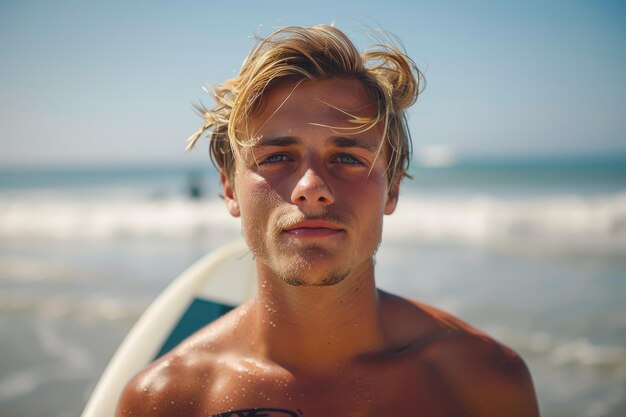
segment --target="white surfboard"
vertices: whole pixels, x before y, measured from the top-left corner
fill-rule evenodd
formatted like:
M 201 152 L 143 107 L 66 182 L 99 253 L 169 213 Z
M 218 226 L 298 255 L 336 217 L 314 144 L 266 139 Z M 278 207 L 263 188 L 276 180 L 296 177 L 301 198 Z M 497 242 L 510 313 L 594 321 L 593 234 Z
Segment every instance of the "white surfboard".
M 209 254 L 195 263 L 169 285 L 149 307 L 136 323 L 122 343 L 109 363 L 93 391 L 81 417 L 113 417 L 120 394 L 127 382 L 138 372 L 155 359 L 166 353 L 188 336 L 254 295 L 256 291 L 256 273 L 251 254 L 243 241 L 238 241 L 224 246 Z

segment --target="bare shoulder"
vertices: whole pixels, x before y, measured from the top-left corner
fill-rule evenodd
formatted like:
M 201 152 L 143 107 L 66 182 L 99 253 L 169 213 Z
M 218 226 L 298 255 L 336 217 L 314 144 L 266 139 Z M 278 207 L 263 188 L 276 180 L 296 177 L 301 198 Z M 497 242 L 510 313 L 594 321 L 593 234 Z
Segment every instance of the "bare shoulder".
M 142 371 L 129 382 L 122 393 L 117 409 L 117 416 L 161 416 L 174 415 L 182 403 L 188 403 L 191 407 L 194 396 L 189 381 L 194 380 L 194 375 L 189 373 L 191 367 L 181 362 L 181 358 L 177 355 L 170 354 L 160 359 Z
M 179 415 L 194 416 L 203 408 L 202 398 L 207 398 L 215 379 L 216 364 L 220 361 L 220 354 L 223 337 L 223 331 L 229 327 L 232 318 L 225 316 L 191 336 L 170 352 L 154 362 L 131 379 L 123 390 L 117 407 L 116 416 L 121 417 L 131 416 L 136 417 L 149 416 L 153 417 Z
M 454 398 L 461 409 L 473 411 L 469 415 L 480 417 L 497 416 L 518 416 L 530 417 L 539 415 L 536 397 L 531 377 L 527 367 L 523 360 L 515 351 L 449 313 L 428 305 L 394 296 L 388 295 L 395 306 L 397 322 L 405 323 L 405 330 L 412 329 L 413 351 L 420 369 L 428 378 L 429 384 L 448 399 Z M 397 314 L 403 315 L 402 319 L 398 320 Z

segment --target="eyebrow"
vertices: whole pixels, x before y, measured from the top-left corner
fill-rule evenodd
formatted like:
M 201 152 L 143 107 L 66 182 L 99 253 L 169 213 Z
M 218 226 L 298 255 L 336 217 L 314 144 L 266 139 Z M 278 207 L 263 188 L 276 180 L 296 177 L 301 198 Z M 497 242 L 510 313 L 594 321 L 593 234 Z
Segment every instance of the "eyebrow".
M 339 137 L 332 137 L 329 141 L 336 146 L 340 148 L 353 148 L 351 147 L 361 148 L 375 153 L 378 149 L 378 144 L 372 144 L 367 141 L 360 141 L 350 137 L 345 137 L 341 136 Z
M 290 136 L 281 136 L 277 137 L 262 137 L 258 142 L 254 144 L 254 147 L 282 147 L 297 144 L 301 142 L 298 138 Z
M 354 138 L 342 136 L 330 137 L 327 142 L 339 148 L 361 148 L 373 152 L 378 152 L 378 144 L 372 144 L 367 141 L 357 140 Z M 254 147 L 282 147 L 299 144 L 302 142 L 299 138 L 291 136 L 279 136 L 277 137 L 264 137 L 254 144 Z

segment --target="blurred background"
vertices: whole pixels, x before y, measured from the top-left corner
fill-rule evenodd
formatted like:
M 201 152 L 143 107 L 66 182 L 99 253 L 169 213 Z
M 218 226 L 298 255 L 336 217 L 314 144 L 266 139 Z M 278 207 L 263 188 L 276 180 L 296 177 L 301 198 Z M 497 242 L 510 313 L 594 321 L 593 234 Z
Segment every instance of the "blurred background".
M 109 359 L 142 310 L 184 269 L 207 252 L 240 236 L 238 222 L 228 216 L 218 196 L 218 178 L 208 159 L 205 140 L 191 154 L 184 153 L 185 139 L 202 124 L 191 104 L 212 101 L 201 89 L 234 75 L 255 40 L 280 26 L 334 23 L 366 47 L 369 33 L 379 26 L 397 35 L 427 78 L 427 88 L 409 114 L 415 149 L 411 180 L 404 181 L 398 211 L 385 219 L 384 242 L 377 256 L 379 286 L 451 311 L 517 350 L 524 357 L 534 378 L 543 416 L 617 417 L 626 415 L 626 84 L 626 5 L 621 1 L 430 2 L 390 1 L 383 5 L 368 1 L 266 2 L 152 2 L 0 1 L 0 416 L 77 416 Z

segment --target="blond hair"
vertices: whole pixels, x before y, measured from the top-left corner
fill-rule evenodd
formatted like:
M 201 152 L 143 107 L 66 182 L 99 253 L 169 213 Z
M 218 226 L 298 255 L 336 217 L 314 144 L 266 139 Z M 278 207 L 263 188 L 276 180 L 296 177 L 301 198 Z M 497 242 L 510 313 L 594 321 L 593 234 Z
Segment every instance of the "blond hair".
M 353 122 L 360 124 L 358 131 L 363 131 L 383 122 L 383 139 L 380 146 L 386 145 L 387 175 L 390 184 L 400 180 L 407 172 L 411 158 L 412 146 L 406 119 L 406 109 L 414 103 L 423 86 L 423 76 L 411 59 L 396 46 L 382 43 L 369 48 L 361 54 L 349 38 L 341 31 L 333 26 L 320 25 L 311 27 L 300 27 L 294 26 L 281 28 L 258 42 L 242 65 L 239 75 L 232 79 L 227 80 L 212 91 L 216 104 L 211 110 L 201 106 L 196 107 L 206 121 L 201 129 L 189 138 L 187 149 L 191 149 L 205 131 L 209 131 L 211 159 L 217 167 L 224 170 L 232 182 L 235 166 L 235 157 L 241 146 L 245 146 L 255 139 L 249 135 L 246 122 L 257 112 L 262 104 L 264 92 L 275 82 L 281 79 L 299 80 L 320 80 L 340 77 L 359 80 L 372 96 L 378 108 L 377 115 L 371 119 L 353 118 Z

